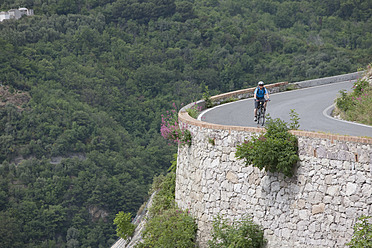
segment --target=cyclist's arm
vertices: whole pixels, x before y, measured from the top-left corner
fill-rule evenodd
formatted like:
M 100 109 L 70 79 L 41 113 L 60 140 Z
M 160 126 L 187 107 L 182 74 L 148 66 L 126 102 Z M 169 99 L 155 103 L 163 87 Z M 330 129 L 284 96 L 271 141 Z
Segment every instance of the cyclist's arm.
M 257 99 L 257 89 L 255 89 L 254 94 L 254 99 Z
M 266 94 L 267 100 L 270 98 L 269 95 L 267 88 L 266 90 Z

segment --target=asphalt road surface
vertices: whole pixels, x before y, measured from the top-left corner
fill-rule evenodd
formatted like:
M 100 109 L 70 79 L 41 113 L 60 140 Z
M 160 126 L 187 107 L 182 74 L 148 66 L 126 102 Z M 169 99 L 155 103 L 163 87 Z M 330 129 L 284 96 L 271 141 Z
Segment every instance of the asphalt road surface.
M 357 136 L 372 137 L 372 126 L 339 120 L 332 117 L 330 115 L 334 101 L 339 94 L 339 91 L 344 89 L 350 91 L 355 81 L 348 81 L 344 82 L 336 83 L 302 89 L 284 92 L 274 94 L 270 94 L 270 102 L 268 102 L 267 113 L 273 118 L 280 118 L 290 123 L 290 118 L 289 114 L 291 109 L 294 109 L 299 115 L 300 130 L 313 131 L 318 131 L 326 133 Z M 220 105 L 205 111 L 197 118 L 210 123 L 226 125 L 243 126 L 261 126 L 254 122 L 254 113 L 253 115 L 254 103 L 253 98 L 250 98 L 226 104 Z

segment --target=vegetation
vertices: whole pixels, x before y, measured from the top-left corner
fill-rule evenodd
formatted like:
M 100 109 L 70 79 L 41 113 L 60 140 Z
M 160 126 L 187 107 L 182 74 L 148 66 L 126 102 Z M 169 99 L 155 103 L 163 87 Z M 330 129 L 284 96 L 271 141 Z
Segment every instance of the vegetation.
M 220 104 L 223 104 L 237 101 L 240 99 L 232 97 L 227 99 L 226 99 L 220 102 Z
M 236 157 L 240 159 L 244 159 L 246 166 L 252 165 L 261 169 L 265 169 L 265 171 L 282 173 L 288 177 L 292 177 L 294 167 L 299 160 L 298 151 L 298 144 L 297 137 L 288 132 L 290 128 L 298 128 L 298 116 L 292 109 L 291 114 L 291 125 L 278 118 L 274 119 L 268 118 L 266 126 L 266 133 L 255 136 L 250 140 L 246 140 L 243 144 L 237 146 Z
M 211 99 L 210 90 L 209 92 L 208 86 L 205 86 L 204 92 L 203 93 L 203 97 L 205 104 L 205 108 L 210 108 L 214 106 L 214 104 Z
M 264 247 L 266 241 L 264 238 L 264 233 L 263 228 L 253 222 L 251 218 L 245 217 L 240 220 L 235 220 L 231 223 L 228 223 L 228 221 L 222 217 L 218 215 L 213 222 L 213 228 L 212 239 L 208 242 L 209 248 L 229 248 L 227 247 L 244 248 L 248 247 L 253 248 L 257 248 Z
M 161 128 L 160 128 L 163 138 L 171 142 L 173 142 L 179 145 L 183 145 L 188 144 L 186 145 L 190 146 L 192 141 L 192 136 L 190 131 L 188 130 L 186 125 L 178 122 L 178 110 L 175 104 L 173 104 L 174 109 L 170 111 L 171 112 L 167 111 L 167 116 L 161 115 L 162 119 Z
M 175 203 L 175 172 L 170 172 L 165 176 L 160 176 L 154 179 L 153 190 L 158 191 L 153 200 L 153 204 L 149 210 L 150 214 L 150 218 L 147 223 L 143 235 L 143 242 L 137 245 L 137 247 L 159 247 L 157 248 L 166 247 L 170 248 L 173 247 L 195 247 L 197 226 L 194 219 L 189 215 L 188 211 L 179 210 Z
M 191 117 L 195 119 L 197 119 L 198 116 L 202 110 L 202 108 L 195 103 L 193 103 L 195 104 L 191 107 L 187 109 L 186 110 Z
M 191 247 L 196 247 L 196 233 L 197 227 L 195 222 L 193 218 L 185 211 L 180 210 L 175 208 L 170 209 L 166 210 L 160 215 L 156 215 L 149 220 L 143 233 L 144 241 L 136 247 L 172 248 L 182 247 L 186 248 Z
M 372 87 L 367 81 L 362 79 L 358 79 L 358 81 L 354 84 L 352 92 L 348 93 L 347 94 L 346 90 L 340 91 L 340 96 L 336 100 L 336 110 L 334 115 L 340 115 L 342 119 L 363 123 L 368 125 L 372 125 Z M 372 69 L 369 65 L 369 71 Z
M 260 80 L 267 82 L 295 81 L 352 72 L 369 63 L 372 45 L 371 1 L 326 0 L 297 1 L 259 0 L 246 1 L 182 0 L 102 0 L 70 1 L 3 0 L 0 4 L 1 11 L 22 7 L 33 8 L 36 15 L 0 22 L 0 88 L 7 90 L 0 97 L 0 247 L 7 247 L 11 244 L 20 247 L 61 247 L 65 246 L 96 247 L 107 247 L 117 239 L 113 220 L 119 211 L 134 214 L 145 199 L 154 176 L 165 173 L 177 146 L 167 146 L 159 131 L 162 121 L 160 117 L 175 102 L 177 106 L 203 97 L 201 92 L 208 86 L 210 95 L 253 86 Z
M 132 224 L 132 217 L 131 213 L 125 213 L 122 211 L 120 211 L 116 216 L 114 220 L 114 224 L 117 226 L 116 230 L 117 236 L 118 236 L 125 240 L 130 238 L 132 237 L 135 230 L 135 226 L 136 225 Z
M 372 227 L 371 216 L 363 216 L 358 219 L 359 223 L 358 221 L 354 226 L 354 231 L 352 239 L 347 245 L 352 248 L 371 248 L 372 246 Z

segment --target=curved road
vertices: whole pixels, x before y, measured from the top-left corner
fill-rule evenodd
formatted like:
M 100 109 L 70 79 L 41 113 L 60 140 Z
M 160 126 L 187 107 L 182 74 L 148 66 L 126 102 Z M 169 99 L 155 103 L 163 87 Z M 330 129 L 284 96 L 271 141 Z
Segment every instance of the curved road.
M 335 134 L 372 137 L 372 126 L 339 120 L 334 119 L 329 115 L 331 111 L 334 100 L 342 89 L 351 90 L 355 81 L 345 81 L 347 82 L 334 83 L 313 87 L 291 91 L 283 92 L 269 95 L 271 100 L 268 104 L 267 112 L 273 118 L 280 118 L 290 123 L 290 109 L 294 109 L 299 114 L 300 120 L 300 125 L 299 129 L 309 131 L 318 131 Z M 207 110 L 200 115 L 198 119 L 211 123 L 226 125 L 245 126 L 258 126 L 253 120 L 253 110 L 254 106 L 253 99 L 251 98 L 217 106 Z

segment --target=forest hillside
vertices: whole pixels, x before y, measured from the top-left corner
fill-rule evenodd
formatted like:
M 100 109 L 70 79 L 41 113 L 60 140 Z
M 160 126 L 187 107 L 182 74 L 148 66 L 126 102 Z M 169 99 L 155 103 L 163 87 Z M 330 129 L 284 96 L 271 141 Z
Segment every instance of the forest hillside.
M 4 20 L 0 25 L 0 247 L 107 247 L 117 239 L 113 222 L 116 213 L 120 211 L 135 213 L 146 199 L 153 177 L 166 172 L 176 148 L 167 144 L 160 134 L 161 115 L 172 108 L 173 102 L 178 106 L 201 98 L 206 85 L 212 94 L 254 86 L 260 80 L 270 83 L 281 81 L 296 81 L 353 72 L 371 62 L 372 48 L 372 35 L 371 0 L 310 0 L 306 1 L 282 0 L 117 0 L 3 0 L 0 4 L 0 11 L 21 7 L 33 9 L 35 16 L 25 16 L 18 20 Z

